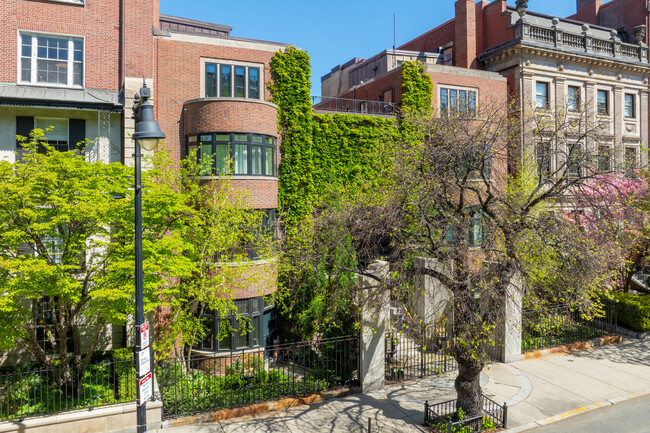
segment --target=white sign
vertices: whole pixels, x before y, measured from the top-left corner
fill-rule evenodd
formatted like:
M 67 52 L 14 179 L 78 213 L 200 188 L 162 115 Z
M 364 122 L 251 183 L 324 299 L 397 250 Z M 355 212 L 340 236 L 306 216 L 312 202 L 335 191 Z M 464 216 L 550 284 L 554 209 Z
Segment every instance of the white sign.
M 150 372 L 150 350 L 151 349 L 147 348 L 138 352 L 137 353 L 137 358 L 138 362 L 137 364 L 138 368 L 137 372 L 138 376 L 142 376 Z
M 148 321 L 143 323 L 140 327 L 140 348 L 141 350 L 147 348 L 149 345 L 149 325 Z
M 152 373 L 150 372 L 138 381 L 138 404 L 141 405 L 145 403 L 152 395 L 153 382 L 152 377 Z

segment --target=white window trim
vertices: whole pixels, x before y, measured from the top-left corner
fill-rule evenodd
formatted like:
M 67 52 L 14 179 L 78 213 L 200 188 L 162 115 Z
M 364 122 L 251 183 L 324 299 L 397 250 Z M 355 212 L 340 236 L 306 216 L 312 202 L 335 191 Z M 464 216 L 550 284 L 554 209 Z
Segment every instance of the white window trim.
M 84 36 L 44 32 L 39 32 L 19 29 L 17 32 L 17 84 L 44 87 L 65 88 L 84 89 L 85 85 L 86 72 L 85 68 L 86 64 L 86 45 Z M 60 38 L 68 38 L 68 80 L 66 85 L 58 83 L 39 83 L 36 78 L 37 74 L 37 65 L 36 61 L 37 51 L 37 43 L 35 46 L 35 36 L 50 36 Z M 30 82 L 22 81 L 22 40 L 21 35 L 32 35 L 32 51 L 31 56 L 32 64 Z M 82 79 L 81 85 L 73 85 L 74 75 L 74 49 L 70 50 L 73 46 L 72 40 L 82 40 Z
M 257 101 L 265 101 L 265 79 L 264 81 L 265 63 L 246 62 L 224 59 L 208 58 L 200 57 L 200 93 L 199 98 L 206 98 L 206 63 L 217 64 L 217 92 L 220 87 L 220 72 L 219 65 L 234 66 L 232 67 L 241 66 L 246 67 L 245 85 L 246 96 L 242 98 L 234 96 L 234 88 L 235 84 L 234 73 L 234 67 L 231 73 L 231 96 L 227 98 Z M 259 68 L 259 98 L 249 98 L 248 95 L 249 68 Z

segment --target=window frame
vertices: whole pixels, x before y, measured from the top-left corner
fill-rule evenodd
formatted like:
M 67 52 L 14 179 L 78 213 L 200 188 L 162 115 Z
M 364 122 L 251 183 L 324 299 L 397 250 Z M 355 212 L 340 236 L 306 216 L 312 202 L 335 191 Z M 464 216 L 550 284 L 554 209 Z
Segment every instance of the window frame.
M 258 63 L 250 63 L 227 60 L 201 58 L 202 83 L 201 96 L 207 98 L 215 97 L 224 98 L 233 98 L 260 101 L 264 100 L 262 82 L 263 84 L 264 64 Z M 236 71 L 241 68 L 244 68 L 243 83 L 243 88 L 244 92 L 243 96 L 237 96 L 237 76 Z M 222 86 L 222 69 L 229 68 L 229 83 L 228 85 L 229 93 L 225 95 Z M 257 85 L 253 86 L 251 71 L 256 71 L 257 81 Z M 216 71 L 213 78 L 207 69 L 212 65 Z M 209 89 L 214 89 L 214 94 L 210 95 Z M 253 92 L 257 96 L 250 96 Z
M 537 172 L 539 177 L 544 180 L 548 180 L 550 177 L 553 170 L 551 150 L 551 143 L 547 141 L 537 142 L 535 145 L 535 160 L 537 164 Z
M 577 179 L 584 175 L 584 171 L 585 166 L 583 158 L 584 156 L 584 145 L 578 141 L 573 143 L 569 143 L 567 147 L 566 158 L 567 158 L 566 165 L 566 178 L 572 180 Z
M 609 144 L 598 144 L 597 167 L 597 172 L 602 173 L 610 172 L 612 168 L 612 146 Z M 608 152 L 602 152 L 605 148 Z
M 256 176 L 269 177 L 277 177 L 277 141 L 276 137 L 264 134 L 248 133 L 226 132 L 206 132 L 195 135 L 196 140 L 191 142 L 188 136 L 187 145 L 187 154 L 190 155 L 191 151 L 197 149 L 196 157 L 199 164 L 203 158 L 203 152 L 202 145 L 211 145 L 211 169 L 209 173 L 201 173 L 202 176 L 216 176 L 228 174 L 236 177 L 245 176 L 252 177 Z M 228 157 L 232 162 L 230 169 L 230 173 L 220 172 L 220 165 L 217 160 L 218 150 L 218 146 L 228 146 Z M 246 173 L 241 173 L 236 172 L 236 146 L 246 145 Z M 253 156 L 253 148 L 258 146 L 261 147 L 260 164 L 261 174 L 252 174 L 254 165 Z M 271 153 L 273 160 L 270 166 L 268 163 L 268 149 L 271 149 Z M 230 137 L 228 141 L 218 139 L 219 136 L 226 136 Z M 239 139 L 241 136 L 247 136 L 246 141 Z M 272 168 L 272 173 L 267 173 L 268 167 Z M 258 136 L 262 141 L 254 141 Z M 209 135 L 210 139 L 206 139 Z M 267 142 L 270 138 L 271 142 Z
M 550 104 L 551 94 L 550 96 L 551 87 L 550 82 L 546 81 L 535 81 L 535 109 L 543 109 L 545 110 L 550 108 Z M 544 95 L 541 95 L 539 91 L 539 86 L 542 85 L 544 89 Z M 544 97 L 543 105 L 540 105 L 540 96 Z
M 479 94 L 479 88 L 464 87 L 444 84 L 445 85 L 439 85 L 438 96 L 439 98 L 438 105 L 441 117 L 447 117 L 453 115 L 465 115 L 474 118 L 478 116 Z M 466 103 L 462 107 L 461 92 L 465 92 L 465 99 Z M 452 92 L 455 92 L 455 98 L 452 104 Z
M 636 119 L 636 99 L 634 94 L 630 93 L 625 93 L 624 96 L 624 117 L 627 119 Z M 628 103 L 628 97 L 631 98 L 631 103 L 629 106 Z M 628 108 L 630 108 L 632 114 L 628 115 Z
M 624 160 L 624 173 L 627 178 L 631 178 L 635 177 L 634 171 L 638 170 L 639 164 L 639 146 L 635 145 L 625 145 L 623 152 L 624 152 L 623 156 Z M 632 166 L 628 166 L 629 162 L 628 155 L 630 150 L 634 152 L 634 161 Z
M 596 96 L 596 108 L 598 116 L 610 116 L 610 101 L 609 103 L 610 95 L 610 91 L 603 89 L 597 89 Z M 600 98 L 599 100 L 600 95 L 605 95 L 605 102 L 601 103 Z M 603 104 L 601 108 L 601 104 Z
M 569 85 L 567 87 L 567 110 L 572 112 L 576 112 L 580 111 L 581 103 L 581 86 Z M 572 99 L 571 92 L 572 90 L 577 92 Z M 573 104 L 571 103 L 573 99 Z
M 68 88 L 81 89 L 85 88 L 86 70 L 85 72 L 86 61 L 85 57 L 86 51 L 85 37 L 80 35 L 74 35 L 43 32 L 38 32 L 26 30 L 18 30 L 17 35 L 17 84 L 47 87 Z M 67 39 L 67 79 L 65 84 L 61 83 L 41 82 L 38 81 L 38 37 L 44 37 L 62 39 Z M 22 55 L 22 36 L 31 36 L 30 53 L 29 57 Z M 22 63 L 23 58 L 29 58 L 30 62 L 30 80 L 26 81 L 22 79 L 23 72 Z M 80 84 L 74 84 L 74 78 L 75 73 L 74 66 L 77 63 L 81 63 L 81 75 Z M 81 41 L 81 62 L 74 59 L 75 50 L 74 41 Z M 40 60 L 46 61 L 51 60 L 48 58 L 44 58 Z
M 246 312 L 232 311 L 225 317 L 220 317 L 214 314 L 214 311 L 208 311 L 201 316 L 201 322 L 211 321 L 211 327 L 206 336 L 194 345 L 195 349 L 220 353 L 226 353 L 244 350 L 252 350 L 266 347 L 266 343 L 264 338 L 266 329 L 265 315 L 275 308 L 274 302 L 267 302 L 263 296 L 253 297 L 254 298 L 235 299 L 233 303 L 246 303 Z M 238 346 L 238 341 L 240 325 L 237 319 L 238 316 L 249 318 L 251 327 L 247 334 L 247 338 L 248 344 L 244 346 Z M 219 339 L 219 329 L 222 322 L 230 322 L 230 332 L 224 338 Z M 258 305 L 256 312 L 254 306 L 257 301 Z M 255 329 L 256 319 L 259 327 Z M 205 344 L 208 340 L 210 344 Z

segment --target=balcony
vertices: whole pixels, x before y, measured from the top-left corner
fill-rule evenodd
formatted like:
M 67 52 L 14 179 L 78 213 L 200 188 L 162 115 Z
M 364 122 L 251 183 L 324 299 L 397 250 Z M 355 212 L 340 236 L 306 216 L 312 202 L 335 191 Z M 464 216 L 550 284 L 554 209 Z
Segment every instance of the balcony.
M 387 116 L 391 117 L 396 115 L 397 104 L 391 102 L 338 98 L 312 96 L 312 101 L 314 112 L 329 112 L 366 115 L 381 116 Z
M 622 42 L 616 30 L 611 30 L 596 26 L 591 26 L 568 20 L 562 20 L 541 15 L 529 14 L 513 23 L 515 34 L 515 39 L 523 43 L 531 42 L 537 45 L 543 45 L 564 51 L 581 53 L 631 62 L 648 63 L 648 47 L 642 43 L 643 36 L 637 38 L 639 43 L 635 44 Z M 514 13 L 513 20 L 518 16 Z

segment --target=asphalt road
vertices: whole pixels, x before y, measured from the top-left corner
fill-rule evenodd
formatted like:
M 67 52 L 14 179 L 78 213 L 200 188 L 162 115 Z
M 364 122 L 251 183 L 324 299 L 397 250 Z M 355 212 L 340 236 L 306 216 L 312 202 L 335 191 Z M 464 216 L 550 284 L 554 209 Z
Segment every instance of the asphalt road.
M 645 396 L 601 408 L 544 426 L 527 431 L 533 433 L 646 433 L 650 433 L 650 396 Z

